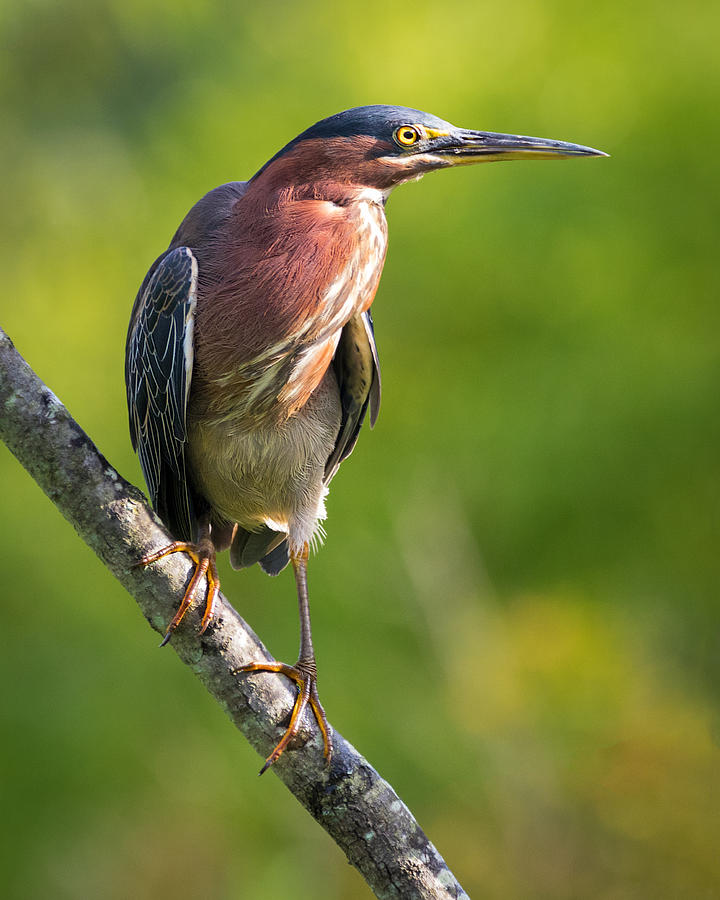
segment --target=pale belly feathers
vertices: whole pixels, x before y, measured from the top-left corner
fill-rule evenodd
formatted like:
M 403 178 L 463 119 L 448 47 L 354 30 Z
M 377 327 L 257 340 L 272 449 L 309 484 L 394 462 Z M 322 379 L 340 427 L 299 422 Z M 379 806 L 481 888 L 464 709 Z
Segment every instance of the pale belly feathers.
M 333 449 L 341 423 L 341 402 L 334 370 L 330 367 L 306 404 L 282 425 L 266 425 L 243 433 L 227 428 L 227 423 L 192 425 L 189 436 L 189 457 L 199 488 L 212 506 L 216 517 L 256 532 L 265 526 L 288 533 L 292 550 L 301 550 L 304 544 L 312 542 L 325 515 L 324 499 L 328 491 L 323 480 L 326 461 Z

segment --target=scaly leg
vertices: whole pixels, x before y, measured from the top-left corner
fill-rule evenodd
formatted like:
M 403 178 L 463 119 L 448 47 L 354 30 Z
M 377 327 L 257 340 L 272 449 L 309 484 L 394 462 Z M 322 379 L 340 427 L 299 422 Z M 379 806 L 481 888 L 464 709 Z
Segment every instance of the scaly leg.
M 302 552 L 291 556 L 297 588 L 300 620 L 300 650 L 298 659 L 294 667 L 281 663 L 255 663 L 243 666 L 236 673 L 267 672 L 284 674 L 297 685 L 298 692 L 292 712 L 289 724 L 283 736 L 265 762 L 259 774 L 263 774 L 281 755 L 298 731 L 302 713 L 309 704 L 319 727 L 323 740 L 325 761 L 329 762 L 332 751 L 332 744 L 328 722 L 317 692 L 317 671 L 312 639 L 307 584 L 307 571 L 308 549 L 306 544 Z
M 176 541 L 142 558 L 136 565 L 145 566 L 176 552 L 186 552 L 195 564 L 195 570 L 184 594 L 182 602 L 168 626 L 160 646 L 166 645 L 170 640 L 173 633 L 182 620 L 193 601 L 199 584 L 203 577 L 207 577 L 207 593 L 204 613 L 201 621 L 200 634 L 204 633 L 208 626 L 214 611 L 214 605 L 220 586 L 215 557 L 215 549 L 210 534 L 210 523 L 204 522 L 200 527 L 197 541 L 193 543 Z

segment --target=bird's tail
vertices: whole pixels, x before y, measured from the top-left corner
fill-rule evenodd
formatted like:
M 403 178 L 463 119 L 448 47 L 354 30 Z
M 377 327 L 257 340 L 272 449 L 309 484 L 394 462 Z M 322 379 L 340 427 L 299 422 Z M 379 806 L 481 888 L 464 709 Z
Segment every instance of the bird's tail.
M 288 545 L 285 533 L 265 527 L 257 532 L 251 532 L 244 529 L 238 528 L 230 548 L 230 562 L 234 569 L 240 569 L 259 563 L 266 573 L 272 575 L 277 575 L 289 563 Z

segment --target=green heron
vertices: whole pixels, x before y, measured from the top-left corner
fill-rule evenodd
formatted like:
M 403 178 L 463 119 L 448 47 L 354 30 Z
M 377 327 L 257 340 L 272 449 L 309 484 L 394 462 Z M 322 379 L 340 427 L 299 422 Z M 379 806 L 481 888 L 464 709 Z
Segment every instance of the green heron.
M 296 665 L 258 663 L 244 666 L 238 672 L 282 672 L 298 686 L 289 726 L 261 770 L 275 762 L 296 733 L 303 710 L 309 704 L 323 736 L 325 759 L 331 755 L 330 729 L 318 697 L 307 588 L 308 549 L 321 535 L 329 483 L 356 443 L 366 412 L 374 426 L 380 402 L 380 374 L 370 309 L 383 267 L 388 239 L 384 205 L 394 187 L 437 169 L 498 160 L 604 156 L 602 152 L 573 143 L 462 129 L 427 113 L 404 107 L 377 105 L 347 110 L 316 123 L 285 146 L 248 181 L 225 184 L 207 193 L 185 216 L 166 251 L 152 265 L 134 302 L 127 340 L 126 375 L 130 430 L 154 507 L 177 541 L 142 558 L 142 566 L 181 550 L 191 556 L 196 568 L 162 642 L 166 644 L 183 618 L 204 578 L 208 584 L 200 632 L 209 627 L 219 586 L 215 554 L 228 548 L 234 569 L 258 563 L 271 576 L 293 563 L 300 612 L 300 651 Z

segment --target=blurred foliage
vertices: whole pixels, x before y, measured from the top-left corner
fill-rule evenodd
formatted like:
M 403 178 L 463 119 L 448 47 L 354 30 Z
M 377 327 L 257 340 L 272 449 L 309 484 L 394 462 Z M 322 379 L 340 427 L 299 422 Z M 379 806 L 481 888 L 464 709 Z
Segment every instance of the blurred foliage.
M 370 0 L 360 9 L 322 1 L 255 5 L 154 0 L 28 0 L 0 5 L 3 195 L 0 247 L 4 286 L 0 321 L 22 352 L 123 474 L 142 483 L 127 435 L 122 370 L 126 323 L 136 287 L 190 205 L 211 186 L 247 176 L 306 125 L 339 109 L 373 101 L 417 106 L 468 126 L 574 140 L 608 150 L 612 159 L 481 167 L 437 175 L 398 191 L 389 204 L 391 251 L 374 309 L 384 375 L 383 413 L 332 486 L 328 542 L 311 567 L 311 595 L 324 701 L 334 724 L 396 785 L 471 895 L 491 898 L 659 900 L 720 897 L 720 755 L 718 618 L 720 462 L 718 264 L 718 5 L 552 0 L 418 2 L 400 7 Z M 135 608 L 4 448 L 0 448 L 0 528 L 4 583 L 0 764 L 3 894 L 7 898 L 361 898 L 369 894 L 359 877 L 271 774 L 257 780 L 258 759 L 169 650 L 161 653 Z M 297 624 L 292 582 L 223 567 L 225 591 L 278 657 L 295 659 Z

